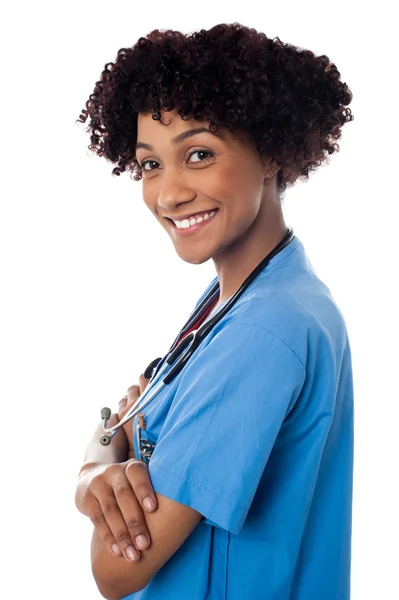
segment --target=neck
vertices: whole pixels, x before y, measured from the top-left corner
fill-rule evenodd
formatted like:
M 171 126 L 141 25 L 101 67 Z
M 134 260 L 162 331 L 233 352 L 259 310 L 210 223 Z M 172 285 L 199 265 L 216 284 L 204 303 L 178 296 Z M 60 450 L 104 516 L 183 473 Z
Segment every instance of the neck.
M 220 287 L 219 304 L 231 297 L 240 287 L 245 280 L 267 254 L 272 251 L 287 233 L 287 229 L 282 212 L 280 202 L 275 201 L 264 210 L 260 211 L 256 219 L 242 237 L 235 241 L 233 245 L 213 257 Z

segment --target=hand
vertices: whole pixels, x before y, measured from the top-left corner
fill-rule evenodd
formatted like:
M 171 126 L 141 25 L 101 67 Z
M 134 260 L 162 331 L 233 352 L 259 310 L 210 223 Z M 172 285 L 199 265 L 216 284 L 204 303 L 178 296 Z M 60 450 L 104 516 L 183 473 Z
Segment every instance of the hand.
M 139 385 L 134 385 L 129 387 L 125 396 L 119 401 L 118 415 L 118 419 L 121 420 L 123 416 L 127 413 L 130 408 L 147 387 L 149 379 L 145 378 L 143 373 L 139 377 Z M 135 458 L 135 454 L 133 442 L 133 430 L 132 419 L 122 426 L 128 440 L 129 445 L 128 452 L 128 458 Z
M 140 559 L 140 551 L 148 548 L 151 542 L 143 510 L 151 512 L 156 509 L 157 505 L 156 497 L 151 484 L 146 463 L 134 458 L 121 463 L 105 464 L 98 464 L 80 473 L 75 498 L 75 503 L 79 511 L 90 518 L 97 532 L 110 552 L 115 556 L 124 556 L 128 561 Z M 143 504 L 146 498 L 152 499 L 154 508 L 149 508 Z M 139 536 L 144 536 L 144 543 L 140 544 Z

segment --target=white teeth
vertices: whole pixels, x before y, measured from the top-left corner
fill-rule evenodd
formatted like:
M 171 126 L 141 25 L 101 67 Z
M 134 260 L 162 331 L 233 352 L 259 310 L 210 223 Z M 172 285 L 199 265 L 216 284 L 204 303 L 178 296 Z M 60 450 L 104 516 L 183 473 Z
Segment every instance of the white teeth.
M 182 221 L 174 221 L 177 228 L 187 228 L 191 227 L 196 224 L 198 224 L 212 217 L 216 214 L 216 211 L 212 211 L 211 213 L 205 213 L 203 217 L 202 215 L 196 219 L 193 217 L 189 219 L 185 219 Z

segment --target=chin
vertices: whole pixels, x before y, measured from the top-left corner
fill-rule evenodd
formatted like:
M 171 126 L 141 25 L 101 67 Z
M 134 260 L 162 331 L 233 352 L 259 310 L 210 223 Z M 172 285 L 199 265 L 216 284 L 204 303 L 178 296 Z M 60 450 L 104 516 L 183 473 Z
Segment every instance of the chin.
M 212 255 L 208 253 L 192 252 L 193 253 L 185 252 L 180 252 L 175 248 L 178 255 L 183 261 L 188 263 L 197 265 L 202 264 L 206 262 L 212 258 Z

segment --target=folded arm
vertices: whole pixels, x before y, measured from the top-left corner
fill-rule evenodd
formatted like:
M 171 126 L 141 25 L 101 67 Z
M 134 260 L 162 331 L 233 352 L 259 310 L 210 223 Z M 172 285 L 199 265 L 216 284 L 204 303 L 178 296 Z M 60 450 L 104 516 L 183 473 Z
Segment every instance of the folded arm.
M 144 588 L 156 573 L 178 549 L 184 542 L 202 518 L 201 514 L 192 508 L 174 501 L 160 494 L 155 494 L 157 498 L 158 508 L 154 513 L 146 513 L 145 517 L 152 542 L 151 546 L 141 554 L 140 560 L 136 562 L 128 562 L 122 557 L 111 556 L 95 529 L 92 536 L 91 553 L 92 572 L 100 592 L 107 600 L 120 600 L 131 594 Z

